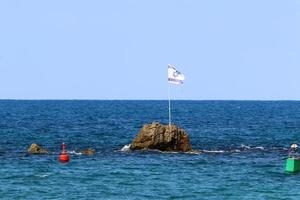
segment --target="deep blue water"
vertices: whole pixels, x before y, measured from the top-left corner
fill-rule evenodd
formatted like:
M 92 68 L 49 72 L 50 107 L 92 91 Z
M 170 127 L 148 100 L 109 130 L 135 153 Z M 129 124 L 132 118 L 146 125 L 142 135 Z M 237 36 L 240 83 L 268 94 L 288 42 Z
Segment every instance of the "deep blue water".
M 207 150 L 204 154 L 146 152 L 131 152 L 121 151 L 122 147 L 132 141 L 143 124 L 155 121 L 168 123 L 168 101 L 23 101 L 1 100 L 0 108 L 0 199 L 300 199 L 300 174 L 288 174 L 284 172 L 285 160 L 291 143 L 300 141 L 300 102 L 294 101 L 172 101 L 173 122 L 185 129 L 189 134 L 193 149 Z M 93 156 L 87 156 L 71 153 L 71 161 L 67 164 L 58 163 L 58 156 L 62 142 L 66 142 L 69 151 L 73 152 L 92 147 L 98 152 Z M 38 143 L 50 150 L 51 154 L 40 156 L 30 156 L 26 152 L 31 143 Z

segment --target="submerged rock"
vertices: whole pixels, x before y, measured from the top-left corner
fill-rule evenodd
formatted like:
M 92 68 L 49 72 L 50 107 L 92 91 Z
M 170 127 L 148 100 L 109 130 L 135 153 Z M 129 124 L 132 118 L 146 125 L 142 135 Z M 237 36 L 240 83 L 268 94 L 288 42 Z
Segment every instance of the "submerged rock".
M 94 155 L 96 153 L 94 149 L 88 148 L 90 149 L 81 150 L 80 153 L 82 153 L 84 155 Z
M 131 150 L 154 149 L 165 151 L 174 151 L 187 152 L 192 150 L 188 134 L 186 133 L 184 129 L 179 128 L 174 125 L 168 126 L 170 125 L 163 125 L 158 122 L 153 122 L 152 124 L 148 124 L 144 125 L 132 143 L 130 147 Z
M 31 145 L 28 150 L 28 153 L 33 154 L 48 154 L 48 151 L 44 148 L 34 143 L 32 144 Z

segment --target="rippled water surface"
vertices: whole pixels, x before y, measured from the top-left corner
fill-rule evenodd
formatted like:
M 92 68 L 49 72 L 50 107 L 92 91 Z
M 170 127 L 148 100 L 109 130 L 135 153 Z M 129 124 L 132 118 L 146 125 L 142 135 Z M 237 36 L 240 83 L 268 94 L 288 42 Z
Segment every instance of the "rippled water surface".
M 291 143 L 300 141 L 300 102 L 292 101 L 257 102 L 253 101 L 172 101 L 173 122 L 188 131 L 193 148 L 205 150 L 204 154 L 147 152 L 143 151 L 139 152 L 121 151 L 125 144 L 129 144 L 136 135 L 143 124 L 155 121 L 168 123 L 168 101 L 9 101 L 1 100 L 0 108 L 0 199 L 300 199 L 300 174 L 288 174 L 284 172 L 285 160 Z M 26 152 L 31 143 L 39 143 L 50 151 L 49 155 L 39 156 L 28 155 Z M 58 156 L 62 142 L 66 142 L 68 150 L 71 154 L 71 161 L 67 164 L 58 163 Z M 86 156 L 76 153 L 85 148 L 94 148 L 97 153 L 93 156 Z

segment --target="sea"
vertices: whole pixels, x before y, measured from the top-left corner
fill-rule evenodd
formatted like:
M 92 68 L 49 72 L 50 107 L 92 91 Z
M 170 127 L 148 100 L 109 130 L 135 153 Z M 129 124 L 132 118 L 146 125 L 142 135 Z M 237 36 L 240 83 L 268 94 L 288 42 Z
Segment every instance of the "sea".
M 264 199 L 300 199 L 300 174 L 285 173 L 285 164 L 290 145 L 300 142 L 300 101 L 201 101 L 175 100 L 171 102 L 172 114 L 172 122 L 188 132 L 193 150 L 202 150 L 204 153 L 184 153 L 152 151 L 130 151 L 128 147 L 143 125 L 154 121 L 168 124 L 168 101 L 160 100 L 20 100 L 0 100 L 0 199 L 23 199 L 37 200 L 44 199 L 127 199 L 131 200 L 156 199 Z M 27 150 L 32 143 L 37 143 L 49 150 L 49 155 L 28 155 Z M 59 163 L 58 158 L 63 141 L 70 155 L 70 162 L 65 164 Z M 93 156 L 81 155 L 80 150 L 92 148 L 97 152 Z

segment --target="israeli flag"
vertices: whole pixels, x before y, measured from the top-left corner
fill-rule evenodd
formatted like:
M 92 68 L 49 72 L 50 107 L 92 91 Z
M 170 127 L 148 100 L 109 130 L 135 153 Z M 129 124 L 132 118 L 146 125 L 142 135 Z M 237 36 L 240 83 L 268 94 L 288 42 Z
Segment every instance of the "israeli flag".
M 174 65 L 168 64 L 168 81 L 169 83 L 178 84 L 183 84 L 183 82 L 185 79 L 184 74 L 180 73 L 182 72 L 177 71 Z

